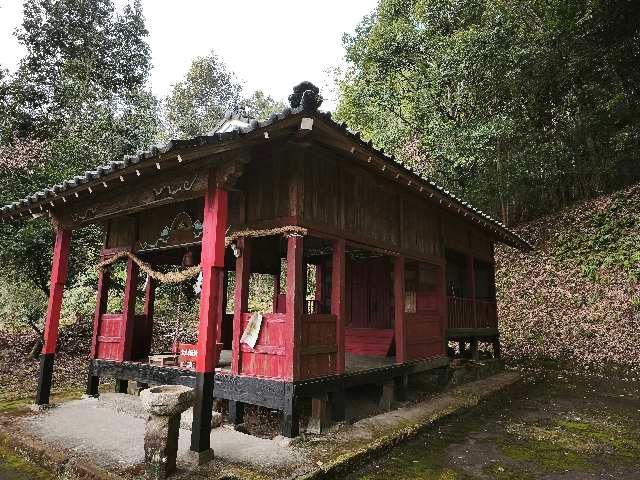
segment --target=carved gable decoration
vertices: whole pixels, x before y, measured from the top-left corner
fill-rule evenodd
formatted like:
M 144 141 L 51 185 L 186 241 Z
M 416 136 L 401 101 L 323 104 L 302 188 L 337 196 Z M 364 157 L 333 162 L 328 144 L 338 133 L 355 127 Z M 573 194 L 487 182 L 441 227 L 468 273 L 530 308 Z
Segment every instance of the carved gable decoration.
M 195 200 L 187 202 L 183 202 L 153 209 L 139 216 L 139 239 L 135 247 L 139 250 L 146 250 L 163 248 L 200 242 L 202 238 L 203 222 L 203 207 L 202 200 Z

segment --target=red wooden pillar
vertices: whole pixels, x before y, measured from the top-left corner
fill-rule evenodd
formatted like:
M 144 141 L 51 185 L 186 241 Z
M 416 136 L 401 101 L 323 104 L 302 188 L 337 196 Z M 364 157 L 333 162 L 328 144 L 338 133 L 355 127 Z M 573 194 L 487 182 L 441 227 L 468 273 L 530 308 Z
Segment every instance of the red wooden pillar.
M 52 380 L 54 358 L 56 349 L 60 316 L 64 287 L 68 272 L 68 263 L 71 235 L 71 229 L 57 228 L 56 234 L 50 284 L 50 291 L 44 333 L 44 343 L 40 358 L 39 379 L 36 400 L 37 405 L 44 405 L 49 403 Z
M 111 272 L 107 267 L 99 273 L 97 289 L 96 307 L 95 310 L 91 351 L 91 361 L 89 367 L 87 386 L 86 390 L 86 394 L 90 396 L 98 396 L 99 377 L 93 375 L 93 359 L 97 358 L 97 342 L 100 332 L 102 315 L 107 311 L 108 293 L 108 289 L 110 281 Z
M 477 328 L 477 324 L 476 289 L 475 261 L 473 255 L 468 255 L 467 258 L 468 269 L 469 285 L 469 296 L 472 302 L 472 328 Z
M 213 455 L 210 445 L 210 437 L 213 403 L 213 395 L 215 371 L 217 330 L 222 325 L 222 294 L 224 270 L 225 236 L 227 225 L 228 197 L 227 191 L 218 188 L 215 182 L 215 175 L 213 171 L 209 175 L 209 183 L 205 197 L 201 260 L 202 276 L 202 285 L 199 316 L 198 349 L 196 364 L 196 381 L 195 385 L 196 397 L 194 405 L 191 442 L 190 449 L 198 454 L 198 463 L 211 459 Z
M 439 275 L 438 298 L 439 310 L 441 321 L 441 329 L 443 341 L 443 352 L 447 355 L 448 347 L 448 340 L 447 336 L 448 322 L 448 300 L 447 295 L 446 272 L 446 263 L 443 263 L 439 268 Z
M 242 314 L 248 312 L 249 285 L 250 273 L 251 251 L 251 244 L 249 240 L 241 237 L 237 242 L 238 247 L 242 253 L 236 260 L 235 288 L 234 293 L 234 311 L 232 341 L 232 374 L 237 376 L 240 372 L 240 368 L 242 352 L 241 353 L 240 339 L 242 335 Z
M 287 277 L 286 308 L 286 323 L 284 335 L 285 359 L 285 378 L 288 382 L 285 387 L 285 403 L 282 424 L 282 435 L 291 438 L 296 437 L 299 432 L 299 414 L 297 406 L 297 398 L 293 381 L 299 377 L 301 332 L 301 325 L 304 297 L 306 289 L 304 281 L 305 275 L 303 260 L 303 236 L 289 236 L 287 246 Z
M 139 276 L 139 266 L 130 258 L 127 263 L 126 279 L 123 302 L 123 318 L 122 341 L 121 346 L 120 359 L 125 361 L 133 359 L 133 348 L 135 324 L 135 312 L 137 287 Z
M 343 374 L 345 370 L 345 290 L 346 243 L 344 239 L 338 239 L 333 242 L 333 246 L 331 278 L 331 312 L 336 318 L 336 334 L 337 350 L 336 373 Z
M 277 314 L 278 310 L 278 301 L 280 293 L 280 289 L 281 271 L 279 266 L 278 272 L 274 276 L 274 282 L 272 302 L 272 312 Z
M 406 325 L 404 312 L 405 308 L 405 261 L 404 257 L 400 256 L 394 259 L 394 315 L 395 337 L 396 363 L 402 363 L 407 361 L 406 352 Z
M 303 282 L 305 275 L 303 261 L 303 237 L 299 236 L 289 236 L 288 240 L 287 263 L 286 319 L 285 340 L 286 361 L 287 365 L 285 377 L 289 381 L 297 379 L 299 375 L 299 370 L 300 324 L 303 307 L 305 287 Z
M 144 303 L 144 309 L 143 313 L 147 319 L 147 323 L 150 329 L 152 329 L 153 323 L 154 308 L 155 296 L 155 290 L 158 282 L 148 275 L 146 283 Z

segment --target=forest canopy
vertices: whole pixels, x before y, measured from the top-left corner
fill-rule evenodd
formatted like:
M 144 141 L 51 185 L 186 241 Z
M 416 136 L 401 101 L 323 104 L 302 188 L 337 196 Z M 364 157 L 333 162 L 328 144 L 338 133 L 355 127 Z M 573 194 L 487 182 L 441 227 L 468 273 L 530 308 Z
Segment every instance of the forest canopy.
M 339 78 L 340 100 L 336 115 L 353 129 L 361 131 L 400 160 L 510 224 L 550 212 L 577 199 L 591 197 L 640 176 L 636 161 L 640 152 L 640 4 L 633 0 L 403 0 L 381 0 L 376 10 L 361 21 L 354 33 L 343 36 L 348 65 Z

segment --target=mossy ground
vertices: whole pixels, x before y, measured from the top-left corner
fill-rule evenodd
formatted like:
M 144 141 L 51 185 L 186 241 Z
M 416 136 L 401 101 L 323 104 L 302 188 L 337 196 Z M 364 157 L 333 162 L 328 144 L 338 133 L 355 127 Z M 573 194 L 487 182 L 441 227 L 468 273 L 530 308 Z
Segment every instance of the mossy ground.
M 351 480 L 386 480 L 390 479 L 459 480 L 491 479 L 502 480 L 537 480 L 549 475 L 562 475 L 568 473 L 599 476 L 606 473 L 622 480 L 635 478 L 640 467 L 640 401 L 637 384 L 580 378 L 559 378 L 550 376 L 544 379 L 527 381 L 465 413 L 437 423 L 419 438 L 392 451 L 365 469 L 350 476 Z
M 0 447 L 0 479 L 5 480 L 53 480 L 55 477 L 49 472 L 26 460 L 10 450 Z

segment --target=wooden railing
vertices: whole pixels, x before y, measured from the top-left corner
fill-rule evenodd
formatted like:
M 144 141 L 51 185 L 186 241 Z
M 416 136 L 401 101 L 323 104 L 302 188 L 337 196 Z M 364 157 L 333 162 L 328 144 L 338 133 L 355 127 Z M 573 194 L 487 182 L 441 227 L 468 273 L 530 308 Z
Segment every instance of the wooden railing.
M 448 329 L 468 329 L 497 328 L 497 313 L 496 302 L 491 300 L 484 300 L 476 299 L 474 309 L 474 300 L 470 298 L 454 297 L 448 297 Z

